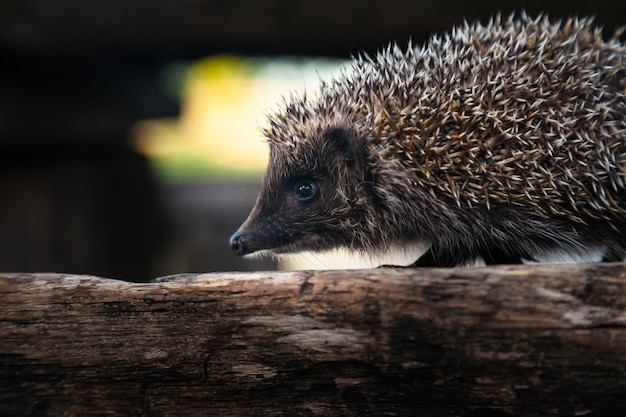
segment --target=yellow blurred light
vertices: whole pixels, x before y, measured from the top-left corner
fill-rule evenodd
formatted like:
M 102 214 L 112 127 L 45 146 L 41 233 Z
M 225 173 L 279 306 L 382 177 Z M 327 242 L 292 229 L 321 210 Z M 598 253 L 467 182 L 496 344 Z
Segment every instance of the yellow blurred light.
M 267 146 L 261 139 L 258 129 L 258 117 L 262 110 L 262 105 L 254 96 L 254 86 L 258 81 L 249 75 L 251 69 L 244 59 L 219 57 L 204 60 L 198 64 L 200 76 L 191 77 L 184 103 L 184 110 L 181 116 L 181 121 L 192 147 L 211 156 L 218 165 L 230 168 L 262 169 L 266 164 L 268 152 Z
M 259 128 L 263 126 L 265 115 L 275 109 L 282 96 L 288 95 L 291 91 L 302 92 L 307 88 L 317 87 L 320 78 L 325 78 L 345 63 L 338 60 L 297 60 L 285 58 L 274 60 L 233 56 L 206 57 L 192 65 L 189 69 L 181 100 L 181 115 L 179 120 L 147 121 L 138 125 L 134 145 L 140 152 L 164 162 L 178 158 L 192 160 L 221 171 L 235 172 L 240 170 L 262 172 L 266 165 L 269 151 Z

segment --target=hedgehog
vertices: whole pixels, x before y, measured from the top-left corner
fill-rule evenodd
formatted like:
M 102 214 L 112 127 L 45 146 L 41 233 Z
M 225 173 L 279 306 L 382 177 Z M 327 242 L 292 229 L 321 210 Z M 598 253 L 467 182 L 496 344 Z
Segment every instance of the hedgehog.
M 495 15 L 487 24 L 465 22 L 444 35 L 434 35 L 422 46 L 391 44 L 374 55 L 358 54 L 349 67 L 328 82 L 322 82 L 318 94 L 286 97 L 263 131 L 270 148 L 269 164 L 255 205 L 246 221 L 230 239 L 231 250 L 239 256 L 258 252 L 276 256 L 303 251 L 325 251 L 341 247 L 374 256 L 399 247 L 420 244 L 428 249 L 410 267 L 462 267 L 482 258 L 487 265 L 526 262 L 551 253 L 578 255 L 598 251 L 605 262 L 623 261 L 626 251 L 626 110 L 625 47 L 618 34 L 605 41 L 591 18 L 572 18 L 556 21 L 544 16 L 533 18 L 524 13 L 503 18 Z

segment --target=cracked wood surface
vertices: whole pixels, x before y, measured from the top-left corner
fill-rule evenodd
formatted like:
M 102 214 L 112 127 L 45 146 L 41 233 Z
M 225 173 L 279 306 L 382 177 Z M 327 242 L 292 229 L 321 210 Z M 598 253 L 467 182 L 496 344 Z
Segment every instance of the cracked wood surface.
M 359 416 L 363 415 L 478 416 L 549 415 L 626 416 L 626 264 L 609 264 L 509 266 L 460 269 L 385 269 L 345 271 L 231 273 L 182 275 L 140 284 L 92 277 L 55 274 L 0 274 L 0 415 L 7 416 L 292 416 Z

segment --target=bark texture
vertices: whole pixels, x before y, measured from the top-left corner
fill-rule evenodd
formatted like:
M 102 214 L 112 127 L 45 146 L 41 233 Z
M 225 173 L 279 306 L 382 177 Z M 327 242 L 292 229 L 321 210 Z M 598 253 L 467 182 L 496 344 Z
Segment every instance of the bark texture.
M 608 264 L 514 266 L 461 269 L 383 269 L 354 271 L 274 272 L 185 275 L 164 278 L 155 283 L 139 284 L 86 276 L 50 274 L 0 274 L 0 415 L 5 416 L 436 416 L 626 416 L 626 264 Z

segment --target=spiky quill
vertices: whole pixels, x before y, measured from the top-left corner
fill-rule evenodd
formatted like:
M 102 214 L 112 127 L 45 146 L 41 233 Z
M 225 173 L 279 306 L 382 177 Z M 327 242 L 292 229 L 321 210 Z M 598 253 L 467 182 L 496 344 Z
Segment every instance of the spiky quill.
M 240 256 L 262 250 L 276 254 L 345 247 L 370 254 L 381 254 L 393 247 L 423 242 L 429 249 L 412 266 L 459 266 L 482 257 L 487 264 L 518 263 L 551 251 L 579 254 L 600 247 L 606 261 L 623 260 L 626 250 L 626 47 L 616 38 L 604 41 L 599 30 L 587 18 L 552 22 L 546 16 L 534 19 L 524 14 L 503 19 L 497 16 L 485 25 L 467 23 L 442 36 L 434 36 L 422 47 L 410 47 L 405 51 L 394 45 L 372 57 L 360 56 L 338 77 L 323 85 L 313 100 L 295 96 L 284 102 L 280 111 L 270 117 L 265 133 L 270 149 L 270 161 L 257 202 L 247 220 L 231 238 L 231 249 Z

